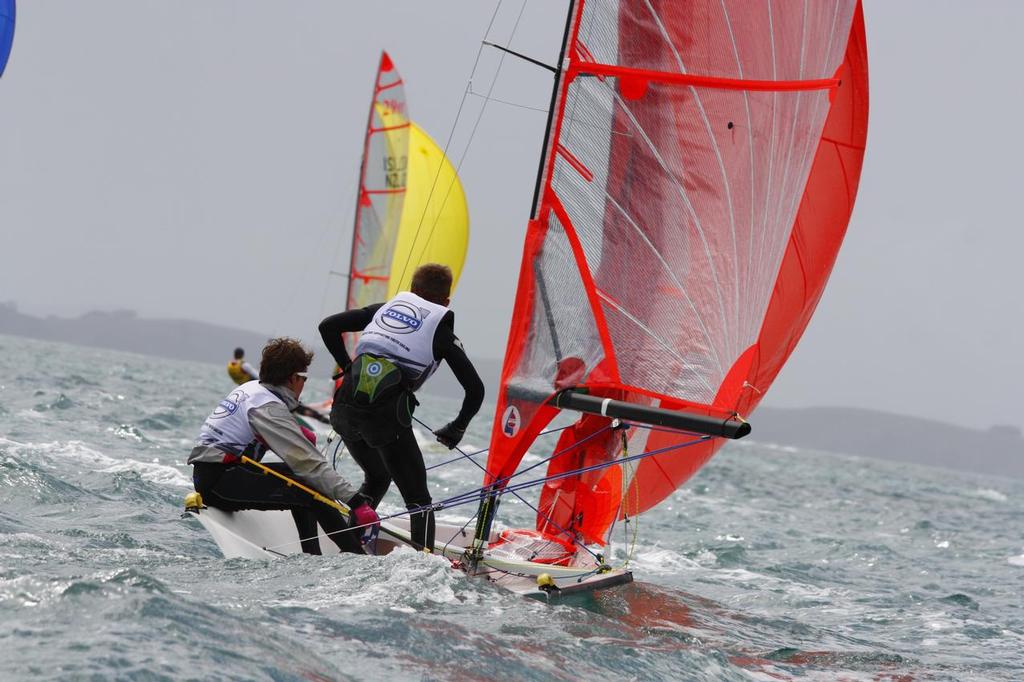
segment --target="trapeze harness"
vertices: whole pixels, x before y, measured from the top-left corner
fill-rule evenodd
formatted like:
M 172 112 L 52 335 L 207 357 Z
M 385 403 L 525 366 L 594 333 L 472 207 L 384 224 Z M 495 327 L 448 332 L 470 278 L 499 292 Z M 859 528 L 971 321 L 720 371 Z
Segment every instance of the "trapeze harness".
M 251 380 L 241 385 L 219 402 L 217 406 L 204 422 L 197 440 L 198 445 L 216 448 L 224 452 L 223 464 L 231 464 L 239 462 L 243 454 L 259 460 L 263 453 L 264 447 L 250 425 L 248 417 L 249 411 L 272 402 L 285 403 L 282 399 L 266 388 L 257 380 Z
M 420 388 L 440 365 L 434 356 L 433 345 L 436 330 L 449 309 L 426 300 L 410 292 L 401 292 L 378 309 L 371 321 L 362 332 L 355 349 L 355 358 L 345 374 L 346 378 L 340 389 L 342 400 L 357 408 L 369 409 L 391 397 L 404 393 L 415 403 L 411 394 Z

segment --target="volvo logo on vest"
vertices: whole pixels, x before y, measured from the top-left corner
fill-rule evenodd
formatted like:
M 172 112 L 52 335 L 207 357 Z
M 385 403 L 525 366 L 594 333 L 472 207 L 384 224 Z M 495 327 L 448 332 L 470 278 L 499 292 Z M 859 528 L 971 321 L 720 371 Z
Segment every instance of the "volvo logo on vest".
M 246 393 L 240 390 L 235 390 L 226 398 L 221 400 L 211 415 L 211 419 L 219 419 L 224 418 L 234 413 L 238 408 L 242 400 L 248 397 Z
M 381 315 L 380 324 L 391 331 L 403 334 L 415 332 L 422 326 L 422 320 L 425 316 L 424 312 L 404 302 L 398 302 L 387 308 Z

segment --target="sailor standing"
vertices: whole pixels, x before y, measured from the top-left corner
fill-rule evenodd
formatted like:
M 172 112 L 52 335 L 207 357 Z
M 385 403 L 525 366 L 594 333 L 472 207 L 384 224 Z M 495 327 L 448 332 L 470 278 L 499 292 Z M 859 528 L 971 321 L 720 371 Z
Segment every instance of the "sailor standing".
M 375 509 L 394 479 L 408 509 L 423 509 L 409 517 L 413 546 L 431 551 L 434 543 L 434 515 L 428 508 L 431 502 L 422 454 L 411 428 L 412 412 L 418 403 L 413 395 L 437 369 L 441 361 L 447 362 L 466 394 L 456 419 L 434 432 L 438 441 L 450 449 L 456 447 L 483 401 L 485 388 L 454 332 L 454 313 L 448 308 L 452 279 L 451 269 L 441 264 L 424 264 L 415 271 L 409 292 L 400 292 L 391 300 L 327 317 L 318 327 L 325 344 L 343 372 L 343 380 L 335 394 L 330 422 L 365 475 L 360 491 Z M 355 348 L 355 358 L 350 358 L 344 344 L 342 333 L 362 332 Z

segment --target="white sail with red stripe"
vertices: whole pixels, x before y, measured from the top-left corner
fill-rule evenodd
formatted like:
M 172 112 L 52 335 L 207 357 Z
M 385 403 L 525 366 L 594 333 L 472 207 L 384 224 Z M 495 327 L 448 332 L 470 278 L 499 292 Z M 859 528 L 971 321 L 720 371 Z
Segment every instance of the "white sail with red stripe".
M 409 117 L 403 82 L 389 54 L 382 52 L 373 90 L 364 144 L 346 293 L 346 310 L 386 301 L 400 290 L 407 290 L 413 273 L 420 264 L 430 262 L 447 264 L 453 272 L 453 290 L 458 281 L 468 248 L 469 216 L 464 192 L 454 167 L 434 140 Z M 346 335 L 346 343 L 350 353 L 354 351 L 355 335 Z
M 369 112 L 361 168 L 346 294 L 346 309 L 357 308 L 386 300 L 393 254 L 398 238 L 407 179 L 409 129 L 410 125 L 402 80 L 388 54 L 382 51 Z M 348 338 L 351 353 L 355 339 Z

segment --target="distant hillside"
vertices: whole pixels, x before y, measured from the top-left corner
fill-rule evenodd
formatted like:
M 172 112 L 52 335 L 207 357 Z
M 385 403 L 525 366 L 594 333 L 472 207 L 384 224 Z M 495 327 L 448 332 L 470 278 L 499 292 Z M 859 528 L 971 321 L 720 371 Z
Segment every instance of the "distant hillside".
M 258 366 L 259 352 L 270 336 L 246 330 L 188 320 L 139 318 L 134 311 L 90 312 L 75 318 L 48 317 L 42 318 L 20 313 L 14 303 L 0 303 L 0 333 L 31 338 L 140 353 L 161 357 L 224 364 L 229 360 L 232 350 L 238 346 L 245 347 L 249 361 Z M 428 386 L 430 393 L 455 398 L 462 397 L 461 388 L 448 368 L 444 365 Z M 500 373 L 501 361 L 473 359 L 491 397 Z M 333 371 L 333 361 L 318 339 L 311 344 L 316 353 L 312 369 L 316 375 L 327 376 Z
M 753 429 L 750 438 L 754 440 L 841 453 L 862 455 L 881 459 L 922 464 L 978 473 L 1024 478 L 1024 441 L 1020 429 L 1012 426 L 994 426 L 986 430 L 965 428 L 931 420 L 856 408 L 825 407 L 798 409 L 762 407 L 751 418 Z
M 20 313 L 13 303 L 2 303 L 0 307 L 0 333 L 54 341 L 140 353 L 162 357 L 205 362 L 226 363 L 235 347 L 240 346 L 246 349 L 250 359 L 257 357 L 268 336 L 254 332 L 187 320 L 139 318 L 134 311 L 90 312 L 75 318 L 63 318 L 52 316 L 40 318 Z

